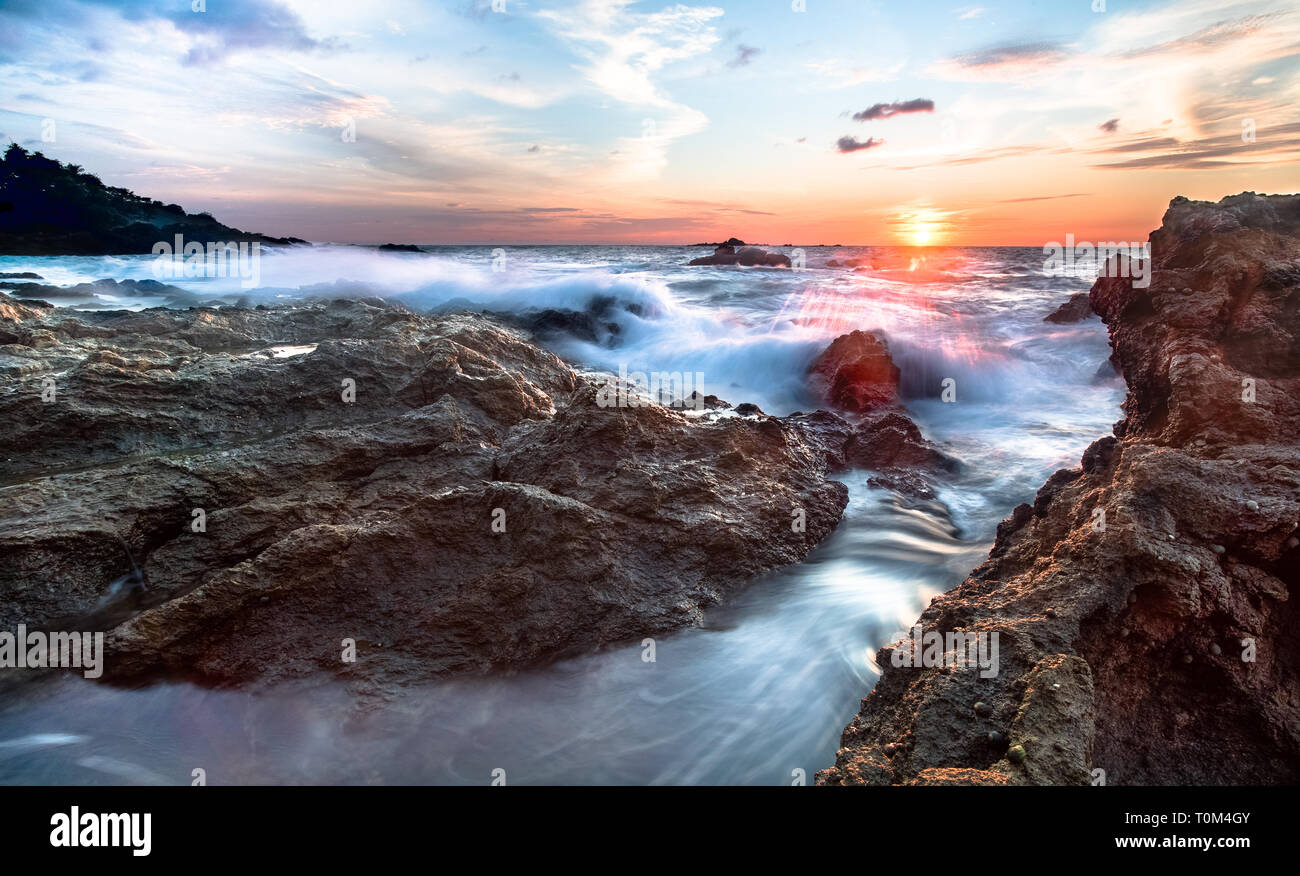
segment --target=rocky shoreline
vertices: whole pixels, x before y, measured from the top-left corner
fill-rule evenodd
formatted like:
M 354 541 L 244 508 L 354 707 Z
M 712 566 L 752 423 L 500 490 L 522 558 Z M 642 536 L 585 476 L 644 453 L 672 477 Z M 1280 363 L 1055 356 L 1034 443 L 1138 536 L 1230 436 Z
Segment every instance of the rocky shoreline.
M 1084 452 L 1080 467 L 1053 474 L 1031 504 L 1019 505 L 1001 525 L 988 559 L 957 588 L 935 599 L 916 622 L 926 631 L 998 634 L 1001 671 L 987 679 L 969 666 L 893 666 L 894 646 L 876 654 L 883 674 L 844 733 L 834 766 L 817 774 L 819 784 L 1268 784 L 1300 782 L 1300 651 L 1295 638 L 1300 559 L 1300 197 L 1243 194 L 1214 203 L 1175 198 L 1151 241 L 1155 269 L 1148 289 L 1116 276 L 1099 279 L 1090 292 L 1091 307 L 1110 328 L 1112 361 L 1129 385 L 1123 421 Z
M 0 296 L 0 368 L 13 390 L 0 397 L 5 500 L 0 516 L 0 628 L 107 629 L 106 681 L 126 684 L 176 677 L 211 685 L 253 685 L 324 673 L 382 689 L 406 680 L 517 668 L 698 624 L 703 612 L 765 570 L 799 561 L 838 524 L 848 492 L 833 473 L 865 465 L 905 490 L 923 491 L 937 455 L 895 404 L 868 416 L 821 411 L 780 418 L 710 397 L 690 409 L 648 402 L 609 406 L 600 376 L 578 373 L 517 330 L 486 314 L 420 315 L 378 299 L 313 301 L 274 306 L 82 312 Z M 127 551 L 140 563 L 142 586 L 119 587 L 132 570 Z M 355 643 L 356 662 L 344 661 L 345 640 Z
M 311 299 L 278 306 L 79 311 L 0 293 L 0 416 L 0 492 L 0 628 L 107 630 L 104 682 L 136 685 L 164 679 L 261 689 L 289 679 L 335 678 L 382 696 L 416 680 L 522 668 L 686 628 L 764 571 L 800 561 L 838 525 L 848 497 L 837 473 L 867 468 L 871 481 L 920 498 L 959 463 L 925 441 L 898 399 L 899 374 L 884 338 L 860 330 L 837 338 L 810 366 L 807 389 L 826 409 L 780 417 L 713 397 L 609 403 L 608 378 L 574 369 L 538 344 L 554 334 L 597 339 L 607 330 L 607 301 L 578 312 L 420 314 L 381 299 Z M 1214 204 L 1175 199 L 1151 240 L 1154 268 L 1148 289 L 1118 277 L 1098 280 L 1086 304 L 1110 329 L 1113 366 L 1129 384 L 1123 420 L 1002 522 L 988 560 L 919 617 L 923 631 L 996 635 L 1001 650 L 992 676 L 955 666 L 894 666 L 894 646 L 876 653 L 882 672 L 819 784 L 1260 784 L 1300 782 L 1300 649 L 1294 642 L 1300 539 L 1300 197 L 1244 194 Z M 83 296 L 87 289 L 9 283 L 13 295 Z M 1071 322 L 1088 317 L 1072 300 L 1048 321 Z

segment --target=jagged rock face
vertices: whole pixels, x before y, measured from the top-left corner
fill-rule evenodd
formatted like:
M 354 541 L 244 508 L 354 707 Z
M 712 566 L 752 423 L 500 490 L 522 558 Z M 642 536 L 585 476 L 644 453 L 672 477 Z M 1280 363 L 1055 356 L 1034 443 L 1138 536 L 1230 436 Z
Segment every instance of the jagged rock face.
M 601 407 L 596 386 L 526 338 L 481 315 L 421 316 L 374 301 L 340 301 L 296 306 L 82 313 L 27 307 L 0 296 L 0 329 L 15 339 L 0 349 L 0 365 L 14 390 L 0 397 L 5 502 L 0 509 L 0 625 L 108 630 L 105 681 L 181 677 L 214 684 L 240 684 L 324 672 L 383 687 L 406 679 L 524 665 L 681 627 L 763 570 L 798 561 L 836 526 L 848 498 L 845 486 L 826 477 L 833 461 L 797 422 L 733 415 L 723 403 L 692 418 L 662 406 Z M 102 602 L 104 590 L 130 567 L 115 533 L 127 540 L 148 577 L 148 590 L 124 602 Z M 343 639 L 356 640 L 357 663 L 342 662 Z M 344 401 L 344 380 L 354 381 L 355 401 Z M 53 377 L 54 398 L 42 400 L 46 377 Z
M 987 679 L 974 669 L 894 667 L 891 647 L 877 654 L 884 674 L 845 733 L 835 766 L 818 774 L 820 783 L 1087 783 L 1101 778 L 1112 784 L 1264 784 L 1300 782 L 1300 619 L 1293 595 L 1300 580 L 1300 353 L 1300 196 L 1262 197 L 1247 193 L 1214 204 L 1175 199 L 1151 240 L 1154 266 L 1149 288 L 1135 288 L 1127 278 L 1102 278 L 1093 286 L 1090 303 L 1110 329 L 1114 362 L 1129 384 L 1123 421 L 1086 451 L 1079 468 L 1059 472 L 1001 525 L 989 558 L 957 589 L 935 600 L 918 621 L 925 630 L 999 633 L 1001 671 Z
M 838 337 L 809 367 L 811 390 L 834 408 L 854 413 L 862 413 L 881 408 L 897 405 L 900 374 L 890 355 L 887 342 L 870 332 L 857 330 Z

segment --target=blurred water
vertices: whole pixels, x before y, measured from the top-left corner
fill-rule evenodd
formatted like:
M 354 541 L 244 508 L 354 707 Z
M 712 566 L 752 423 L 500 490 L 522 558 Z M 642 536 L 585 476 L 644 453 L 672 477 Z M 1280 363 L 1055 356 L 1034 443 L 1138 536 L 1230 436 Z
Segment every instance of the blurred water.
M 209 783 L 488 783 L 499 767 L 511 783 L 789 783 L 796 769 L 811 774 L 832 762 L 840 732 L 876 679 L 872 652 L 910 624 L 930 597 L 957 584 L 987 551 L 996 523 L 1058 467 L 1077 464 L 1079 453 L 1117 420 L 1123 385 L 1095 374 L 1108 353 L 1103 325 L 1095 318 L 1070 327 L 1047 324 L 1041 318 L 1089 282 L 1042 276 L 1042 251 L 1030 249 L 807 248 L 807 271 L 684 266 L 704 249 L 673 247 L 428 247 L 426 253 L 385 253 L 357 246 L 265 252 L 257 288 L 245 289 L 238 278 L 171 280 L 199 301 L 264 302 L 313 295 L 383 295 L 416 307 L 463 306 L 517 312 L 535 308 L 583 309 L 601 297 L 615 302 L 603 315 L 620 329 L 602 343 L 556 339 L 556 350 L 578 364 L 605 370 L 703 372 L 706 391 L 776 413 L 815 407 L 801 381 L 808 363 L 833 337 L 856 328 L 883 330 L 902 369 L 908 405 L 928 436 L 965 461 L 964 473 L 941 487 L 938 502 L 915 502 L 866 485 L 865 473 L 849 475 L 850 505 L 841 527 L 802 564 L 765 575 L 732 602 L 709 613 L 706 626 L 659 639 L 653 664 L 636 644 L 518 674 L 429 684 L 381 704 L 356 701 L 340 686 L 286 688 L 260 696 L 170 684 L 126 692 L 70 677 L 0 696 L 0 783 L 188 783 L 194 767 L 206 769 Z M 0 272 L 30 270 L 59 285 L 112 278 L 152 279 L 151 256 L 100 258 L 0 258 Z M 59 302 L 88 307 L 182 305 L 179 299 L 101 297 Z M 956 403 L 938 398 L 944 378 L 955 380 Z M 861 260 L 858 271 L 826 262 Z

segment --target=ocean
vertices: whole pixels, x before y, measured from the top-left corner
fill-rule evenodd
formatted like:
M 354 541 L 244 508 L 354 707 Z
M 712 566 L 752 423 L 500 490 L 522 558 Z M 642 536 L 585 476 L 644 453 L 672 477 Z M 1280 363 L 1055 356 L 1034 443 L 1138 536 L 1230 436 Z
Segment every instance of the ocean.
M 460 678 L 392 692 L 384 701 L 357 701 L 342 685 L 293 686 L 260 695 L 171 683 L 124 691 L 69 675 L 0 702 L 0 783 L 96 784 L 185 783 L 201 768 L 208 783 L 489 784 L 503 776 L 506 784 L 792 784 L 833 763 L 839 735 L 875 682 L 874 650 L 907 630 L 928 600 L 958 584 L 987 555 L 997 523 L 1059 467 L 1068 467 L 1119 418 L 1124 385 L 1108 368 L 1106 330 L 1097 318 L 1063 326 L 1042 321 L 1071 294 L 1088 290 L 1090 278 L 1047 276 L 1041 248 L 782 247 L 801 270 L 686 266 L 709 249 L 696 247 L 569 246 L 425 247 L 418 254 L 352 246 L 261 249 L 254 285 L 239 276 L 159 278 L 153 257 L 0 257 L 0 272 L 30 271 L 61 287 L 104 279 L 160 280 L 185 293 L 149 287 L 98 289 L 51 303 L 89 308 L 275 303 L 305 297 L 386 297 L 419 309 L 467 309 L 514 313 L 547 308 L 599 313 L 586 337 L 554 336 L 544 343 L 576 367 L 593 371 L 700 374 L 703 391 L 777 415 L 817 408 L 802 378 L 810 362 L 835 337 L 858 328 L 883 333 L 902 372 L 903 398 L 924 435 L 963 463 L 928 501 L 869 486 L 867 472 L 845 475 L 851 499 L 842 524 L 802 563 L 760 576 L 739 596 L 709 612 L 704 626 L 658 639 L 651 663 L 638 642 L 511 675 Z

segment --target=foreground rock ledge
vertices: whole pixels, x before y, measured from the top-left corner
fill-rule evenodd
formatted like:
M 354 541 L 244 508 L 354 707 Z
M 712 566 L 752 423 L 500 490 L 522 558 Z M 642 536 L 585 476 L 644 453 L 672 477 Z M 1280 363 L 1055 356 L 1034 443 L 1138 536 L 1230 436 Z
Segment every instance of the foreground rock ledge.
M 1002 671 L 987 680 L 972 669 L 894 668 L 889 647 L 877 654 L 883 675 L 844 734 L 835 765 L 817 775 L 821 784 L 1085 784 L 1104 775 L 1108 784 L 1267 784 L 1300 782 L 1300 620 L 1295 597 L 1300 564 L 1300 197 L 1245 194 L 1214 203 L 1175 199 L 1151 240 L 1155 265 L 1150 288 L 1136 290 L 1128 279 L 1102 278 L 1091 289 L 1091 306 L 1109 326 L 1114 362 L 1130 386 L 1121 423 L 1084 453 L 1081 467 L 1053 474 L 1031 505 L 1021 505 L 1001 525 L 989 559 L 955 590 L 935 600 L 918 620 L 925 630 L 999 633 Z
M 597 386 L 521 335 L 481 315 L 422 316 L 375 301 L 342 300 L 291 306 L 75 313 L 0 296 L 0 369 L 10 390 L 0 397 L 4 503 L 0 507 L 0 628 L 109 629 L 105 681 L 176 677 L 214 684 L 244 684 L 324 672 L 381 683 L 525 665 L 696 624 L 705 610 L 764 570 L 799 561 L 837 525 L 847 500 L 846 487 L 826 475 L 846 465 L 847 444 L 869 438 L 829 413 L 788 418 L 738 415 L 721 403 L 690 414 L 658 405 L 610 409 L 597 404 Z M 131 569 L 120 536 L 149 577 L 144 593 L 113 593 L 111 584 Z M 342 662 L 343 639 L 356 641 L 357 663 Z M 342 401 L 344 380 L 355 381 L 355 402 Z M 54 400 L 41 399 L 51 377 Z

